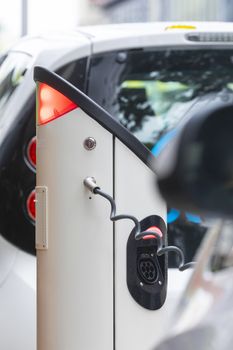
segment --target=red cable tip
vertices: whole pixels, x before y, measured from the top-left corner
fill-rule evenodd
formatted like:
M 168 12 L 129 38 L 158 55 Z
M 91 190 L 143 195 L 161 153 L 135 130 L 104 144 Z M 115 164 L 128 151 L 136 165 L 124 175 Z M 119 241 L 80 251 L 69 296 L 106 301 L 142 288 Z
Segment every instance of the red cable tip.
M 150 231 L 157 233 L 162 239 L 163 235 L 163 234 L 161 230 L 156 226 L 151 226 L 153 227 L 149 227 L 146 231 L 146 232 L 148 231 L 152 232 Z M 157 237 L 151 234 L 149 234 L 145 236 L 144 235 L 143 240 L 153 239 L 156 239 Z

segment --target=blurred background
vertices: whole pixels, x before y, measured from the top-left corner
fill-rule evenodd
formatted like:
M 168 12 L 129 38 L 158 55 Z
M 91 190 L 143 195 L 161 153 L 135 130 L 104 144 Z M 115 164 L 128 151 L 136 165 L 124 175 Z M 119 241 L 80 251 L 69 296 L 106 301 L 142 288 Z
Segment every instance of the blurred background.
M 33 35 L 50 30 L 64 30 L 73 28 L 79 25 L 88 25 L 110 23 L 135 22 L 164 21 L 186 21 L 190 20 L 205 21 L 229 21 L 233 20 L 233 0 L 64 0 L 42 0 L 38 1 L 30 0 L 0 0 L 0 51 L 6 49 L 21 36 L 26 35 Z

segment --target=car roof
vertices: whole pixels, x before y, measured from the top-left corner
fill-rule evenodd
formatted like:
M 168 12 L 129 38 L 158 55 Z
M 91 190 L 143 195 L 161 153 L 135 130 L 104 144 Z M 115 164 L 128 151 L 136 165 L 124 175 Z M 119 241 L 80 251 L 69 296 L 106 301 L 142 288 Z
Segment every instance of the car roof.
M 229 22 L 190 22 L 188 21 L 184 22 L 160 22 L 138 23 L 129 23 L 105 25 L 86 26 L 77 28 L 77 32 L 81 32 L 93 38 L 99 38 L 126 36 L 133 36 L 155 34 L 159 34 L 171 32 L 176 32 L 181 31 L 186 33 L 194 30 L 199 32 L 225 32 L 225 31 L 233 33 L 233 24 Z
M 233 37 L 227 42 L 219 40 L 217 42 L 193 42 L 186 37 L 189 33 L 208 32 L 218 33 L 222 32 L 233 33 L 233 27 L 232 23 L 211 22 L 158 22 L 154 23 L 137 23 L 77 27 L 77 29 L 60 32 L 51 32 L 32 37 L 25 37 L 19 40 L 17 44 L 12 47 L 10 51 L 16 51 L 25 53 L 31 55 L 32 57 L 25 81 L 22 87 L 25 98 L 33 91 L 34 85 L 32 78 L 33 66 L 36 64 L 47 68 L 54 71 L 72 61 L 98 53 L 113 51 L 113 50 L 136 49 L 155 47 L 161 48 L 165 47 L 186 49 L 195 47 L 200 48 L 216 48 L 223 47 L 232 48 L 233 41 Z
M 92 41 L 93 45 L 93 53 L 113 50 L 118 49 L 157 46 L 161 47 L 166 46 L 172 47 L 193 45 L 200 46 L 212 46 L 218 44 L 223 45 L 228 45 L 233 43 L 233 27 L 232 23 L 220 22 L 154 22 L 150 23 L 140 23 L 105 25 L 82 27 L 78 28 L 77 32 L 82 33 Z M 211 33 L 211 35 L 222 33 L 225 33 L 229 36 L 227 40 L 220 38 L 212 38 L 206 41 L 192 42 L 187 36 L 194 33 L 198 34 L 207 33 Z
M 31 56 L 35 56 L 43 50 L 50 49 L 55 49 L 61 47 L 65 48 L 64 49 L 72 47 L 82 46 L 90 44 L 90 41 L 87 36 L 83 34 L 76 30 L 72 31 L 64 32 L 53 32 L 45 33 L 35 36 L 26 36 L 22 38 L 11 47 L 10 51 L 16 51 L 25 52 Z
M 67 47 L 76 46 L 82 46 L 87 44 L 91 41 L 98 46 L 101 42 L 106 44 L 106 49 L 113 49 L 115 45 L 119 45 L 119 41 L 122 41 L 122 46 L 128 46 L 127 40 L 130 38 L 132 41 L 132 45 L 138 46 L 137 41 L 143 37 L 147 37 L 149 41 L 155 36 L 160 35 L 165 37 L 172 36 L 183 38 L 188 33 L 201 32 L 211 32 L 220 33 L 222 32 L 233 33 L 233 27 L 232 23 L 226 22 L 152 22 L 150 23 L 131 23 L 99 25 L 78 27 L 73 30 L 59 32 L 57 31 L 52 32 L 52 31 L 33 37 L 29 36 L 24 37 L 14 45 L 12 49 L 18 51 L 25 51 L 33 56 L 37 51 L 41 51 L 41 47 L 44 47 L 52 45 L 53 47 L 62 46 Z M 100 50 L 105 49 L 101 44 Z

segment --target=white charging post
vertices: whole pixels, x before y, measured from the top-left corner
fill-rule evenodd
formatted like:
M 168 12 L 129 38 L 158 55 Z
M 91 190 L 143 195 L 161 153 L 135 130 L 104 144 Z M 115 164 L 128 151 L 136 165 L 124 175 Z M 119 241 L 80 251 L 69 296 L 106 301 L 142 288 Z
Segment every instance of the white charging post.
M 155 176 L 146 160 L 147 151 L 139 142 L 105 112 L 79 91 L 55 75 L 42 68 L 36 68 L 35 77 L 37 84 L 37 148 L 36 231 L 38 290 L 37 322 L 38 326 L 38 350 L 93 350 L 128 349 L 141 350 L 151 348 L 162 333 L 164 321 L 166 317 L 166 304 L 161 308 L 154 310 L 143 307 L 132 297 L 127 284 L 130 273 L 127 269 L 127 248 L 128 240 L 134 226 L 130 220 L 117 221 L 114 225 L 109 219 L 110 209 L 109 203 L 102 198 L 90 192 L 83 184 L 84 179 L 89 176 L 94 177 L 101 188 L 115 199 L 118 213 L 134 214 L 140 221 L 155 214 L 165 221 L 166 207 L 155 187 Z M 153 288 L 141 281 L 143 287 Z

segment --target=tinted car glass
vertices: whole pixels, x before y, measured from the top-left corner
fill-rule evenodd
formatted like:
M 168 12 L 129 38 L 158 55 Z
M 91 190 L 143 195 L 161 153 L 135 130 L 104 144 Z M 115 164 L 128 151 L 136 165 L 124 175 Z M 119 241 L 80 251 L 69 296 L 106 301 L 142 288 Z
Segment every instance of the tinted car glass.
M 79 89 L 84 92 L 85 92 L 86 86 L 86 78 L 85 80 L 86 74 L 86 69 L 88 60 L 86 56 L 85 58 L 80 59 L 69 63 L 60 68 L 56 71 L 57 74 L 61 76 Z
M 214 93 L 226 93 L 227 98 L 233 98 L 233 50 L 165 50 L 151 49 L 149 50 L 134 50 L 118 52 L 112 52 L 96 55 L 92 58 L 89 81 L 89 96 L 105 108 L 114 116 L 157 156 L 169 140 L 175 135 L 176 127 L 188 111 L 199 99 Z M 179 246 L 184 250 L 187 261 L 191 261 L 206 231 L 205 219 L 188 212 L 181 212 L 173 208 L 169 208 L 167 216 L 169 244 L 174 244 Z M 178 263 L 175 256 L 170 258 L 169 267 L 176 267 Z
M 12 94 L 22 81 L 26 71 L 31 58 L 29 55 L 23 53 L 15 52 L 10 52 L 4 59 L 0 65 L 0 116 L 3 117 L 4 113 L 8 101 Z

